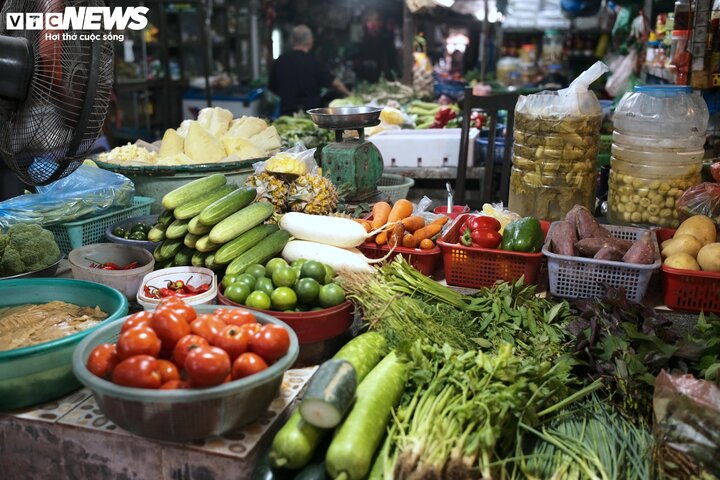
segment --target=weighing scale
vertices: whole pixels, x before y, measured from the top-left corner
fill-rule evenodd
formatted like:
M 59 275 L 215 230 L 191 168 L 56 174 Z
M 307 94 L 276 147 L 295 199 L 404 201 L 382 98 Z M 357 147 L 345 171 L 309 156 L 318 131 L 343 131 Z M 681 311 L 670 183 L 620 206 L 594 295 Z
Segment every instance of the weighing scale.
M 367 107 L 342 107 L 338 108 L 319 108 L 306 111 L 317 126 L 335 131 L 336 142 L 327 144 L 321 151 L 321 165 L 324 176 L 330 179 L 343 194 L 348 203 L 372 202 L 378 200 L 381 195 L 377 188 L 378 183 L 383 171 L 383 160 L 380 152 L 374 144 L 365 140 L 364 128 L 379 125 L 381 108 Z M 348 130 L 357 131 L 358 138 L 343 137 L 343 132 Z

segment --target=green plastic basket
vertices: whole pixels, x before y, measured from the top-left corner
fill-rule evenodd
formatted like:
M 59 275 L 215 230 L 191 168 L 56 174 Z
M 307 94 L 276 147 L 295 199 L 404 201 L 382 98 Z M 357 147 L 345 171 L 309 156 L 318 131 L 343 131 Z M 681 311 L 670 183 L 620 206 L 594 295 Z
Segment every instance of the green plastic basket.
M 74 249 L 86 245 L 103 242 L 105 238 L 105 231 L 107 227 L 119 221 L 138 216 L 150 214 L 151 206 L 154 202 L 154 198 L 135 196 L 131 206 L 113 209 L 105 213 L 81 220 L 48 226 L 46 228 L 52 232 L 61 251 L 67 254 Z
M 398 200 L 406 198 L 410 190 L 414 185 L 414 179 L 394 174 L 382 174 L 382 175 L 378 183 L 378 190 L 388 195 L 393 203 Z

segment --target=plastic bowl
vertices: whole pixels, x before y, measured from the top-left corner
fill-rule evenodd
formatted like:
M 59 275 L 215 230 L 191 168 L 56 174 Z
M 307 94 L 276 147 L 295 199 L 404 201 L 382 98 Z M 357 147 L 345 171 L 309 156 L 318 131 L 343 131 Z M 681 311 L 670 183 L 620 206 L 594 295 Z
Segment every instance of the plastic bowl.
M 451 211 L 449 213 L 446 205 L 442 206 L 435 207 L 433 211 L 435 214 L 444 215 L 450 218 L 450 219 L 454 219 L 461 214 L 470 212 L 470 208 L 467 206 L 461 206 L 457 205 L 453 206 Z
M 152 251 L 162 242 L 155 242 L 122 238 L 112 234 L 113 230 L 118 227 L 122 227 L 126 229 L 137 223 L 144 223 L 151 226 L 157 222 L 158 215 L 144 215 L 123 220 L 108 226 L 105 232 L 105 236 L 110 242 L 123 245 L 140 247 L 150 251 Z
M 60 261 L 64 258 L 62 254 L 59 259 L 54 263 L 42 269 L 34 271 L 6 277 L 0 277 L 0 281 L 5 280 L 25 278 L 35 278 L 54 277 L 58 269 Z
M 68 257 L 74 278 L 82 280 L 86 280 L 106 285 L 122 291 L 124 295 L 130 299 L 134 299 L 145 275 L 153 270 L 155 263 L 153 256 L 150 252 L 143 248 L 109 243 L 89 245 L 77 248 L 71 251 Z M 111 262 L 121 266 L 126 265 L 134 261 L 138 263 L 138 267 L 130 270 L 105 270 L 97 268 L 89 268 L 93 261 L 102 262 Z
M 43 278 L 45 279 L 19 279 L 0 282 L 0 307 L 7 307 L 25 304 L 40 304 L 57 300 L 82 306 L 98 306 L 110 316 L 100 324 L 81 332 L 55 340 L 32 346 L 0 352 L 0 410 L 16 409 L 44 402 L 64 395 L 80 387 L 72 371 L 72 353 L 75 346 L 85 337 L 102 326 L 128 313 L 128 300 L 118 291 L 106 286 L 80 280 Z
M 297 337 L 287 325 L 274 317 L 258 312 L 255 317 L 262 324 L 273 323 L 287 328 L 290 338 L 290 347 L 288 353 L 262 372 L 245 378 L 205 389 L 155 390 L 123 387 L 97 377 L 88 371 L 85 365 L 91 351 L 96 345 L 116 341 L 125 318 L 119 319 L 88 335 L 77 347 L 73 356 L 73 371 L 80 381 L 93 392 L 97 403 L 107 418 L 125 430 L 144 437 L 170 441 L 187 441 L 225 433 L 236 429 L 254 421 L 266 410 L 270 403 L 278 394 L 284 374 L 296 360 L 299 350 Z M 211 313 L 220 307 L 214 306 L 199 306 L 194 308 L 198 314 Z
M 214 304 L 217 294 L 217 279 L 215 273 L 210 269 L 199 267 L 183 266 L 185 267 L 174 267 L 163 269 L 148 273 L 142 280 L 141 285 L 137 293 L 137 301 L 146 311 L 153 311 L 162 300 L 145 296 L 144 291 L 144 285 L 153 286 L 159 288 L 165 287 L 168 281 L 176 281 L 180 280 L 194 287 L 197 287 L 205 283 L 211 283 L 211 288 L 206 292 L 196 295 L 183 298 L 186 303 L 192 306 Z

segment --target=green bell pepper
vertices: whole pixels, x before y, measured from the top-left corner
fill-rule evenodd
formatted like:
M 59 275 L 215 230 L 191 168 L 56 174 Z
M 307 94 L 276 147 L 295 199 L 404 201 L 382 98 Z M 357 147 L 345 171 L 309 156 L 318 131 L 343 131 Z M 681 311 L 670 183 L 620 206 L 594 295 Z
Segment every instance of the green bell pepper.
M 503 233 L 503 239 L 500 247 L 502 250 L 513 251 L 528 253 L 535 253 L 541 250 L 544 240 L 544 233 L 537 218 L 531 217 L 525 217 L 518 220 L 513 221 L 506 226 Z

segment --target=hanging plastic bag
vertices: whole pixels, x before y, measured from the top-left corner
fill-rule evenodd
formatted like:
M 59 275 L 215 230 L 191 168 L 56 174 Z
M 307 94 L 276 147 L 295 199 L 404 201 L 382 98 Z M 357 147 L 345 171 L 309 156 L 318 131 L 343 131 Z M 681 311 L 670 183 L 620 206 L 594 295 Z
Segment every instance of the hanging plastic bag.
M 42 225 L 73 221 L 81 217 L 101 212 L 112 207 L 128 207 L 132 202 L 135 191 L 133 182 L 125 176 L 95 167 L 83 165 L 70 175 L 48 185 L 37 188 L 38 193 L 22 195 L 0 203 L 0 228 L 6 228 L 16 223 L 34 223 Z
M 612 70 L 611 74 L 608 78 L 606 82 L 605 88 L 608 94 L 615 97 L 622 92 L 627 90 L 630 79 L 635 67 L 637 59 L 637 51 L 632 50 L 616 64 Z
M 694 215 L 704 215 L 711 218 L 716 224 L 720 224 L 720 184 L 716 183 L 704 182 L 687 189 L 677 201 L 676 208 L 681 221 Z

